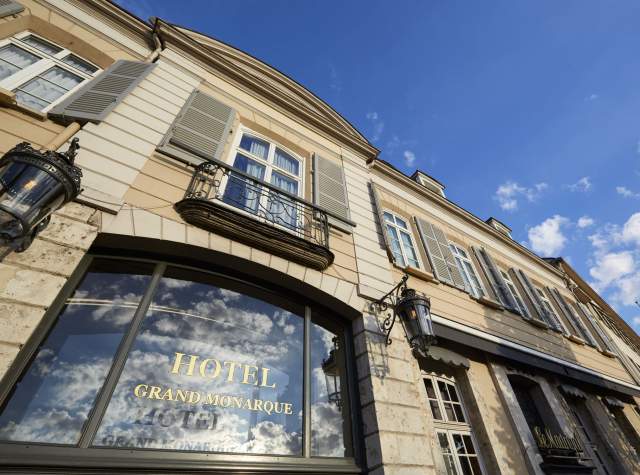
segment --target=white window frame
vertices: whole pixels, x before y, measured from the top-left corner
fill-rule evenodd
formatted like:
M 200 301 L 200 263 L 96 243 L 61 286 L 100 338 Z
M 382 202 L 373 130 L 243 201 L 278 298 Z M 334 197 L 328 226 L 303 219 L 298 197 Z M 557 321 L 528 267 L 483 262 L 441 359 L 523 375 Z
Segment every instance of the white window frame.
M 232 168 L 237 154 L 240 153 L 255 161 L 260 164 L 265 166 L 265 175 L 262 181 L 273 186 L 270 181 L 273 170 L 299 183 L 297 196 L 304 200 L 305 184 L 305 160 L 297 154 L 274 140 L 261 134 L 256 132 L 245 126 L 238 127 L 229 152 L 224 161 Z M 245 134 L 266 142 L 270 145 L 266 160 L 244 149 L 240 148 L 241 139 Z M 277 147 L 299 162 L 300 175 L 296 176 L 274 165 L 275 151 Z M 228 180 L 228 175 L 225 175 L 220 187 L 219 195 L 221 204 L 247 216 L 260 220 L 261 218 L 255 214 L 224 202 L 222 198 L 225 192 Z M 299 235 L 303 234 L 304 229 L 296 227 L 295 232 L 287 226 L 281 225 L 268 220 L 264 221 L 294 234 Z M 266 200 L 265 193 L 261 197 L 262 202 Z M 302 210 L 298 208 L 298 213 L 302 213 Z
M 518 309 L 522 315 L 526 317 L 530 315 L 528 308 L 526 308 L 525 300 L 523 299 L 516 286 L 514 281 L 508 271 L 501 268 L 498 268 L 505 283 L 512 297 L 515 302 Z
M 41 59 L 32 64 L 0 81 L 0 88 L 13 91 L 50 69 L 56 66 L 61 68 L 83 79 L 80 83 L 54 101 L 42 110 L 34 109 L 40 112 L 45 113 L 53 107 L 67 98 L 81 87 L 99 74 L 102 70 L 96 65 L 77 54 L 57 44 L 30 31 L 24 31 L 14 35 L 11 37 L 0 41 L 0 48 L 12 44 L 17 47 L 37 56 Z M 22 41 L 22 39 L 32 36 L 61 49 L 61 51 L 53 55 L 48 54 Z M 76 69 L 61 60 L 71 54 L 97 68 L 93 74 L 88 74 Z M 32 108 L 26 105 L 20 104 L 21 107 Z
M 449 247 L 452 253 L 466 286 L 468 286 L 470 292 L 474 297 L 479 298 L 487 295 L 487 292 L 483 285 L 480 275 L 475 267 L 468 251 L 454 243 L 449 242 Z M 473 279 L 469 273 L 471 271 L 473 274 Z M 476 287 L 473 282 L 478 282 Z
M 461 392 L 457 383 L 453 377 L 449 377 L 438 374 L 422 372 L 422 380 L 431 380 L 436 397 L 435 399 L 428 397 L 428 401 L 437 401 L 441 416 L 445 419 L 439 420 L 434 418 L 433 421 L 437 447 L 441 454 L 444 464 L 444 455 L 441 451 L 438 434 L 442 433 L 446 435 L 453 458 L 456 471 L 459 475 L 463 474 L 462 468 L 460 464 L 459 456 L 468 456 L 465 454 L 457 454 L 453 438 L 453 434 L 465 435 L 470 437 L 474 446 L 475 454 L 482 474 L 486 473 L 481 456 L 478 450 L 479 446 L 471 427 L 468 413 L 465 406 Z M 438 385 L 438 381 L 442 381 L 446 384 L 452 385 L 455 389 L 465 422 L 449 421 L 444 408 L 444 401 L 441 395 Z M 432 415 L 430 406 L 429 408 L 430 414 Z
M 423 268 L 423 264 L 412 231 L 410 221 L 403 217 L 387 209 L 383 209 L 383 232 L 387 233 L 388 239 L 392 239 L 388 232 L 387 225 L 393 227 L 398 234 L 402 233 L 406 234 L 409 238 L 410 243 L 417 260 L 417 267 L 409 263 L 409 259 L 407 257 L 407 253 L 404 242 L 399 237 L 400 250 L 404 263 L 401 267 Z M 397 224 L 396 219 L 400 219 L 408 226 L 405 228 Z M 394 218 L 393 222 L 388 221 L 385 216 L 385 214 L 389 214 Z

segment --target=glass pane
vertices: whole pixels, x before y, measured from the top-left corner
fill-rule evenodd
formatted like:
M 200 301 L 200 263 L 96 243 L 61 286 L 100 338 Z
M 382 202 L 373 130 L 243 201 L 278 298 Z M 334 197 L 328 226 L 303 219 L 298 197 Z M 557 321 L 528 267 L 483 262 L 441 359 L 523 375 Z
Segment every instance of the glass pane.
M 448 422 L 449 421 L 456 421 L 456 419 L 454 411 L 451 403 L 447 402 L 445 404 L 444 402 L 444 407 Z
M 298 204 L 294 199 L 273 190 L 265 190 L 268 214 L 267 218 L 277 224 L 282 225 L 292 230 L 296 230 L 298 226 L 297 220 L 298 216 Z M 294 195 L 298 195 L 298 182 L 280 173 L 273 171 L 271 178 L 271 183 L 275 186 Z
M 447 387 L 446 383 L 442 381 L 437 381 L 441 396 L 441 398 L 445 401 L 449 401 L 450 399 L 448 394 Z
M 0 48 L 0 80 L 4 79 L 18 71 L 40 60 L 41 58 L 23 49 L 11 44 Z
M 268 157 L 269 143 L 265 141 L 245 134 L 241 139 L 240 146 L 243 149 L 262 159 L 267 160 Z
M 473 469 L 473 473 L 477 475 L 481 475 L 482 473 L 481 471 L 479 462 L 477 457 L 469 457 L 468 459 Z
M 206 274 L 170 268 L 160 282 L 151 306 L 142 324 L 93 444 L 97 446 L 165 449 L 189 451 L 301 455 L 302 429 L 303 360 L 303 310 L 264 291 Z
M 433 387 L 433 383 L 431 379 L 425 378 L 423 380 L 426 388 L 427 394 L 429 398 L 434 399 L 436 398 L 435 391 Z
M 346 426 L 349 422 L 345 417 L 346 406 L 343 400 L 344 362 L 344 354 L 343 347 L 337 335 L 315 323 L 311 323 L 311 424 L 312 428 L 311 439 L 311 455 L 316 456 L 341 457 L 346 456 L 344 435 Z
M 78 57 L 72 54 L 70 54 L 62 59 L 63 62 L 73 67 L 78 70 L 90 75 L 96 72 L 99 69 Z
M 385 220 L 391 223 L 394 223 L 395 221 L 393 215 L 387 212 L 384 212 L 384 216 Z
M 448 438 L 446 434 L 444 433 L 438 433 L 438 439 L 442 452 L 446 454 L 451 452 L 450 451 L 450 450 Z
M 458 399 L 457 391 L 454 385 L 452 384 L 447 384 L 448 392 L 450 396 L 452 401 L 457 402 L 459 402 L 459 397 Z
M 407 225 L 405 221 L 402 219 L 398 217 L 396 217 L 396 224 L 400 227 L 404 229 L 407 229 Z
M 299 161 L 290 155 L 278 148 L 276 148 L 274 160 L 274 165 L 295 176 L 299 176 Z
M 277 187 L 294 195 L 298 195 L 298 182 L 280 173 L 273 171 L 271 178 L 271 184 Z
M 456 469 L 454 460 L 452 455 L 448 455 L 444 457 L 445 466 L 447 475 L 458 475 L 457 469 Z
M 47 54 L 54 55 L 63 50 L 61 48 L 39 38 L 30 35 L 20 40 L 25 43 Z
M 465 422 L 465 420 L 463 412 L 461 405 L 457 404 L 453 405 L 455 412 L 456 418 L 454 419 L 458 422 Z
M 443 420 L 441 412 L 438 404 L 436 400 L 432 400 L 430 401 L 429 401 L 432 414 L 433 418 L 436 420 Z
M 406 265 L 401 249 L 400 244 L 398 237 L 398 234 L 395 228 L 388 224 L 387 227 L 388 235 L 389 235 L 392 252 L 398 264 L 403 267 Z
M 16 99 L 21 103 L 40 110 L 56 100 L 81 82 L 83 79 L 59 67 L 54 67 L 37 77 L 22 85 L 16 92 Z
M 35 357 L 17 384 L 0 417 L 0 440 L 64 444 L 77 444 L 83 425 L 111 366 L 116 351 L 149 282 L 152 267 L 147 265 L 126 263 L 120 261 L 96 259 L 74 293 L 67 301 L 48 336 L 37 351 Z
M 410 236 L 404 232 L 399 232 L 403 243 L 405 253 L 409 262 L 409 264 L 415 267 L 419 267 L 417 258 Z
M 228 179 L 223 197 L 224 202 L 249 212 L 256 213 L 260 204 L 261 191 L 262 187 L 255 181 L 235 173 L 230 173 Z M 266 167 L 258 162 L 247 157 L 241 154 L 237 154 L 234 161 L 234 167 L 262 181 L 264 178 Z
M 463 438 L 467 454 L 476 454 L 475 449 L 470 435 L 464 435 Z
M 463 475 L 474 475 L 472 468 L 467 457 L 459 457 L 460 467 L 461 465 Z

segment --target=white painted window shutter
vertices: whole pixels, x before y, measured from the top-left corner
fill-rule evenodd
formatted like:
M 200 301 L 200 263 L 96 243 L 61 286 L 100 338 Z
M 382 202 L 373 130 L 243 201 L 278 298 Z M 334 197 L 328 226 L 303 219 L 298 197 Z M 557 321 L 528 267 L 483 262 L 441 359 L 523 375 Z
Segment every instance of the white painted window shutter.
M 482 248 L 472 247 L 472 249 L 495 295 L 505 308 L 515 313 L 519 314 L 521 313 L 499 270 L 490 255 Z
M 112 65 L 68 98 L 50 110 L 49 115 L 60 118 L 69 122 L 75 120 L 92 122 L 97 123 L 103 120 L 147 75 L 157 65 L 153 63 L 147 63 L 125 60 L 118 60 Z
M 159 146 L 160 150 L 174 157 L 192 164 L 198 164 L 208 159 L 220 159 L 235 118 L 235 110 L 207 94 L 195 90 L 190 96 Z
M 468 292 L 459 269 L 451 251 L 445 234 L 440 228 L 420 218 L 414 217 L 415 221 L 424 247 L 430 261 L 435 277 L 442 281 Z

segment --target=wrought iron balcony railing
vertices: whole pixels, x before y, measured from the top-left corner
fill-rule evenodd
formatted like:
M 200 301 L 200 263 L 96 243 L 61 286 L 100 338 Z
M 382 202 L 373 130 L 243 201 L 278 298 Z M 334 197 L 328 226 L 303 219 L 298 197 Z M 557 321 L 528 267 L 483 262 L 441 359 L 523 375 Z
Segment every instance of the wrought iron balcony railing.
M 175 205 L 177 211 L 187 222 L 233 238 L 262 249 L 320 269 L 328 267 L 333 261 L 333 255 L 329 248 L 329 216 L 340 220 L 336 215 L 284 190 L 220 161 L 210 159 L 197 166 L 183 200 Z

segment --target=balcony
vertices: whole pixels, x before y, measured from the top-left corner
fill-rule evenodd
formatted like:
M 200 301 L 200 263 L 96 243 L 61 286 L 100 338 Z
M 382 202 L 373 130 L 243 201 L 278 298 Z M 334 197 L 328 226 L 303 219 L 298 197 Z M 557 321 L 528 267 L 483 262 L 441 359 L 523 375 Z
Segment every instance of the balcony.
M 329 248 L 329 216 L 340 219 L 331 213 L 303 199 L 217 160 L 210 160 L 197 166 L 183 199 L 173 206 L 185 222 L 259 249 L 319 270 L 326 269 L 335 259 Z

